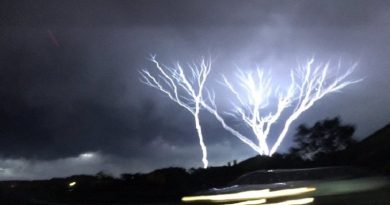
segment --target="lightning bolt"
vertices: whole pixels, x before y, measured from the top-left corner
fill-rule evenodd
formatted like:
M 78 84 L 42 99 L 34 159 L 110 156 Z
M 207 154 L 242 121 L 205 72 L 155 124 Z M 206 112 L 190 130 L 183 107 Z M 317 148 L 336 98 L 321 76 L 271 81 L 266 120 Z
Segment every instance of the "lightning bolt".
M 313 69 L 314 59 L 310 59 L 306 64 L 291 72 L 291 82 L 287 89 L 283 92 L 278 89 L 273 89 L 271 81 L 271 76 L 265 74 L 264 70 L 257 68 L 255 72 L 245 72 L 240 69 L 236 76 L 238 80 L 236 84 L 231 83 L 225 76 L 222 76 L 224 86 L 233 94 L 233 99 L 238 103 L 234 104 L 232 115 L 237 119 L 241 121 L 248 126 L 256 138 L 256 142 L 252 140 L 227 124 L 223 118 L 219 113 L 215 101 L 215 97 L 210 95 L 202 105 L 219 121 L 224 128 L 244 143 L 248 145 L 261 155 L 265 155 L 272 156 L 276 151 L 284 139 L 291 125 L 300 115 L 313 106 L 316 101 L 331 93 L 337 92 L 347 86 L 361 81 L 361 79 L 352 81 L 347 79 L 357 66 L 356 63 L 342 75 L 331 78 L 329 72 L 330 63 L 320 64 Z M 275 122 L 282 120 L 280 118 L 285 109 L 295 104 L 295 107 L 284 122 L 283 128 L 277 138 L 274 144 L 270 147 L 267 139 L 271 129 Z M 272 112 L 264 113 L 265 108 L 269 106 L 271 96 L 277 96 L 277 106 L 276 110 Z
M 185 72 L 182 66 L 178 63 L 173 67 L 162 65 L 156 60 L 156 56 L 152 55 L 150 59 L 155 65 L 157 69 L 157 74 L 152 74 L 147 70 L 140 71 L 141 77 L 141 82 L 142 82 L 149 86 L 159 90 L 169 97 L 168 98 L 191 113 L 194 119 L 196 129 L 202 153 L 202 161 L 204 169 L 208 167 L 207 148 L 205 144 L 199 115 L 203 102 L 203 95 L 207 78 L 211 70 L 211 60 L 207 61 L 203 59 L 197 64 L 193 64 L 189 65 L 189 72 Z
M 261 155 L 266 155 L 271 156 L 275 153 L 286 136 L 293 122 L 303 113 L 315 104 L 319 100 L 331 93 L 337 92 L 349 85 L 362 81 L 362 79 L 356 80 L 347 80 L 357 66 L 357 64 L 353 64 L 345 73 L 332 77 L 329 74 L 330 63 L 320 64 L 314 64 L 314 58 L 308 60 L 306 64 L 291 71 L 290 76 L 291 80 L 290 84 L 286 90 L 274 89 L 271 81 L 272 79 L 269 73 L 267 75 L 262 69 L 258 68 L 253 72 L 246 72 L 240 69 L 236 77 L 239 80 L 235 83 L 231 83 L 225 76 L 222 76 L 224 86 L 233 94 L 232 101 L 238 101 L 233 107 L 232 115 L 237 119 L 241 121 L 248 126 L 255 137 L 256 141 L 253 140 L 228 124 L 220 113 L 215 102 L 215 93 L 211 90 L 205 89 L 205 83 L 211 70 L 211 60 L 207 61 L 203 59 L 197 64 L 189 64 L 188 68 L 189 72 L 185 72 L 182 66 L 178 63 L 173 67 L 162 65 L 157 61 L 155 56 L 151 56 L 151 60 L 157 69 L 157 73 L 152 74 L 147 70 L 142 70 L 140 73 L 142 77 L 141 81 L 147 85 L 161 91 L 173 101 L 191 113 L 194 119 L 196 129 L 202 153 L 203 168 L 207 168 L 208 164 L 207 155 L 207 148 L 205 144 L 199 115 L 202 108 L 211 113 L 222 126 L 227 131 Z M 268 137 L 272 127 L 277 121 L 283 123 L 283 127 L 274 144 L 269 143 Z M 274 111 L 265 113 L 265 109 L 269 110 L 270 98 L 275 95 L 277 99 L 277 105 Z M 284 121 L 280 119 L 285 110 L 291 106 L 295 106 Z
M 303 113 L 315 104 L 319 100 L 329 94 L 333 93 L 338 92 L 345 87 L 362 81 L 364 79 L 352 80 L 347 80 L 349 76 L 353 73 L 358 64 L 356 63 L 351 66 L 346 72 L 338 76 L 331 78 L 329 75 L 329 71 L 330 63 L 320 64 L 313 67 L 315 59 L 313 58 L 308 60 L 305 66 L 299 67 L 296 71 L 291 73 L 291 86 L 298 95 L 294 97 L 297 102 L 294 110 L 284 123 L 284 126 L 269 154 L 270 155 L 274 154 L 278 148 L 285 137 L 292 123 Z M 340 69 L 340 63 L 337 68 Z M 292 97 L 291 100 L 295 100 Z M 298 80 L 296 83 L 296 79 Z

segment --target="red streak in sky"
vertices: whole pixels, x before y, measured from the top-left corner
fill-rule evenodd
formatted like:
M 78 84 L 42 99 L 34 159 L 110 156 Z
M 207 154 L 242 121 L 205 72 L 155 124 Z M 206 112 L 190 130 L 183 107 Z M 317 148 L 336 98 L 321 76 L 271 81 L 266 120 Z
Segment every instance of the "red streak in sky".
M 49 31 L 48 29 L 48 34 L 51 41 L 56 47 L 59 47 L 60 46 L 59 42 L 55 36 L 50 29 Z

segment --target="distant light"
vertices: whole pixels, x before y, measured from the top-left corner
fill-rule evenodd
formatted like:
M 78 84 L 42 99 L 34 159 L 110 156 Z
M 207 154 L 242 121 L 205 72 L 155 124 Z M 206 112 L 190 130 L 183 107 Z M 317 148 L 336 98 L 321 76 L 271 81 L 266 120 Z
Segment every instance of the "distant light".
M 69 187 L 74 187 L 77 183 L 74 181 L 69 183 Z
M 193 196 L 183 197 L 182 200 L 184 202 L 208 201 L 217 202 L 224 202 L 235 201 L 250 200 L 263 199 L 280 197 L 296 195 L 302 194 L 308 192 L 314 191 L 317 189 L 310 187 L 305 187 L 301 188 L 297 188 L 278 190 L 274 191 L 270 191 L 270 189 L 256 190 L 239 192 L 235 193 L 227 194 L 209 195 Z
M 89 159 L 94 157 L 96 155 L 94 153 L 88 152 L 89 153 L 85 153 L 78 155 L 83 159 Z

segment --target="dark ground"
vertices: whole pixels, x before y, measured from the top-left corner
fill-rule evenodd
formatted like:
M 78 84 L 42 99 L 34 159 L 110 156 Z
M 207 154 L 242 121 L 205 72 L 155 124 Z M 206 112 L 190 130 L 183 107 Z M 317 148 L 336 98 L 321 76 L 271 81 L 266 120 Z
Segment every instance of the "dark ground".
M 367 138 L 344 151 L 329 154 L 313 161 L 305 161 L 294 156 L 277 154 L 272 157 L 255 156 L 232 166 L 212 167 L 205 169 L 193 169 L 187 170 L 180 168 L 171 168 L 161 169 L 145 174 L 124 174 L 118 179 L 102 173 L 92 176 L 83 175 L 36 181 L 6 181 L 0 182 L 0 204 L 41 204 L 78 204 L 83 205 L 92 204 L 96 205 L 101 204 L 180 204 L 180 197 L 187 195 L 191 195 L 199 191 L 206 190 L 213 187 L 225 187 L 240 176 L 257 170 L 301 168 L 332 166 L 348 166 L 359 167 L 367 171 L 371 175 L 390 175 L 390 150 L 388 146 L 390 142 L 390 124 Z M 390 204 L 390 188 L 353 194 L 317 197 L 315 204 Z M 266 180 L 258 180 L 260 184 L 273 183 Z M 74 187 L 69 187 L 69 183 L 73 181 L 77 183 Z M 360 151 L 364 148 L 364 152 Z

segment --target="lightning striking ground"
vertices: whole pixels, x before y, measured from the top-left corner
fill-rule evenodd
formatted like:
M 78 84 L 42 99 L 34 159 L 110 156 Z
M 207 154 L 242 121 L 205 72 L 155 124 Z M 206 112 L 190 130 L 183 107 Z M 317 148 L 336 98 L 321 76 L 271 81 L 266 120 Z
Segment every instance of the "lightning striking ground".
M 314 105 L 314 103 L 321 99 L 328 94 L 337 92 L 349 85 L 357 83 L 362 81 L 362 79 L 354 80 L 346 80 L 353 72 L 357 66 L 357 63 L 353 64 L 344 74 L 330 78 L 329 73 L 330 62 L 320 65 L 313 66 L 314 62 L 314 58 L 307 61 L 306 65 L 298 67 L 296 71 L 291 73 L 291 85 L 298 94 L 293 100 L 297 101 L 295 108 L 291 115 L 287 119 L 284 124 L 284 126 L 275 143 L 270 151 L 269 155 L 274 154 L 278 148 L 285 137 L 292 123 L 304 112 Z M 338 64 L 338 69 L 340 69 L 341 64 Z
M 227 78 L 223 76 L 223 83 L 231 92 L 236 102 L 233 110 L 230 114 L 241 121 L 248 126 L 256 138 L 257 142 L 255 142 L 237 130 L 228 125 L 218 111 L 215 102 L 215 97 L 210 95 L 203 105 L 221 124 L 224 128 L 244 143 L 248 145 L 259 154 L 271 156 L 275 153 L 284 139 L 291 125 L 300 115 L 313 106 L 315 102 L 321 99 L 328 94 L 339 91 L 347 86 L 361 81 L 361 79 L 352 81 L 346 80 L 357 66 L 356 63 L 348 69 L 344 74 L 331 78 L 328 71 L 331 63 L 319 64 L 313 69 L 314 59 L 310 59 L 306 64 L 291 72 L 291 83 L 284 93 L 277 89 L 273 89 L 271 82 L 271 76 L 265 74 L 263 70 L 258 68 L 255 72 L 245 72 L 240 70 L 237 76 L 237 84 L 231 83 Z M 284 122 L 283 127 L 274 144 L 271 147 L 268 138 L 272 126 L 278 121 L 282 121 L 280 118 L 283 112 L 292 105 L 296 106 Z M 277 106 L 276 110 L 272 112 L 264 113 L 269 104 L 271 95 L 277 97 Z
M 211 70 L 211 60 L 207 61 L 203 58 L 199 64 L 193 64 L 189 65 L 189 72 L 185 72 L 182 66 L 178 63 L 173 67 L 162 65 L 156 60 L 156 56 L 154 54 L 150 59 L 155 65 L 159 74 L 152 74 L 147 70 L 142 70 L 140 73 L 142 78 L 141 81 L 151 87 L 158 89 L 169 97 L 173 101 L 188 111 L 193 115 L 200 146 L 202 151 L 202 161 L 204 169 L 208 167 L 207 150 L 204 140 L 201 123 L 199 117 L 203 102 L 203 95 L 207 78 Z
M 178 63 L 173 67 L 162 65 L 152 55 L 151 60 L 157 68 L 158 74 L 152 74 L 146 70 L 141 70 L 142 82 L 159 90 L 165 94 L 173 101 L 188 111 L 193 115 L 202 153 L 202 160 L 204 169 L 208 167 L 207 153 L 207 148 L 205 144 L 199 116 L 201 109 L 203 108 L 210 112 L 222 126 L 227 131 L 261 155 L 272 156 L 277 150 L 285 138 L 291 125 L 298 117 L 326 95 L 339 91 L 349 85 L 360 82 L 362 80 L 347 80 L 357 66 L 357 63 L 350 67 L 346 72 L 341 75 L 330 77 L 329 72 L 330 63 L 318 64 L 314 66 L 314 58 L 308 60 L 306 64 L 292 71 L 290 75 L 291 81 L 290 85 L 283 91 L 274 88 L 271 81 L 272 79 L 269 74 L 265 74 L 264 70 L 257 68 L 255 72 L 245 72 L 240 70 L 236 76 L 238 80 L 236 85 L 222 75 L 223 83 L 231 92 L 236 102 L 233 111 L 229 113 L 248 126 L 255 137 L 256 141 L 253 140 L 228 124 L 220 113 L 215 102 L 215 93 L 205 88 L 205 83 L 211 70 L 211 60 L 206 62 L 203 58 L 199 64 L 189 64 L 189 72 L 185 72 L 182 66 Z M 268 137 L 273 125 L 277 122 L 282 124 L 282 129 L 273 144 L 270 143 Z M 277 97 L 276 109 L 272 112 L 268 112 L 270 103 L 272 97 Z M 285 120 L 281 119 L 282 113 L 291 106 L 295 106 L 287 116 Z M 337 68 L 340 69 L 340 63 Z

